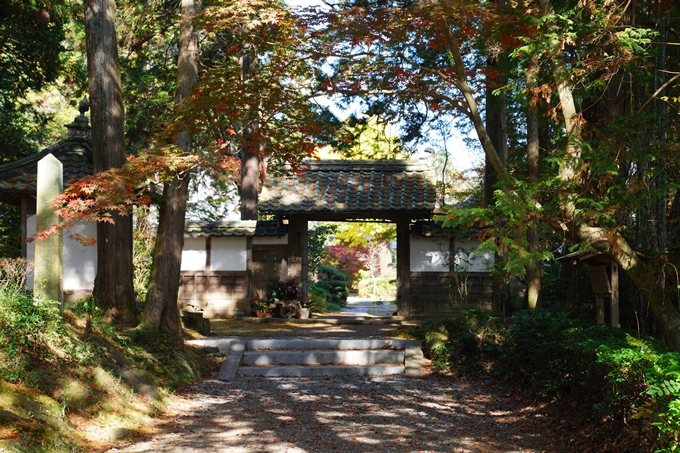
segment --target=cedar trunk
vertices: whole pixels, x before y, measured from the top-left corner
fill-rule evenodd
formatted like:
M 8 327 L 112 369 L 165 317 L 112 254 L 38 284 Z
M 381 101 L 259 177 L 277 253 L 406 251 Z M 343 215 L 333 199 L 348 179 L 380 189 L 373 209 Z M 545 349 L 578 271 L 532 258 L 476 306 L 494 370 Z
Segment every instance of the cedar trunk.
M 159 224 L 149 286 L 143 320 L 145 326 L 158 331 L 168 333 L 174 345 L 181 346 L 182 340 L 178 309 L 178 297 L 182 252 L 184 241 L 185 220 L 190 178 L 190 173 L 180 173 L 164 184 L 164 201 L 159 210 Z M 191 96 L 191 89 L 198 79 L 198 62 L 199 52 L 198 35 L 191 22 L 200 9 L 200 2 L 196 0 L 183 0 L 180 27 L 180 32 L 177 83 L 175 107 L 181 108 L 182 100 Z M 191 152 L 192 144 L 191 136 L 188 130 L 184 130 L 179 133 L 175 143 L 187 153 Z
M 124 109 L 118 59 L 115 20 L 115 0 L 85 0 L 84 5 L 87 54 L 91 111 L 93 156 L 95 173 L 122 166 L 126 161 L 126 154 L 124 136 Z M 93 293 L 98 305 L 106 311 L 108 321 L 116 323 L 137 323 L 133 282 L 132 239 L 132 221 L 131 216 L 114 215 L 115 224 L 101 223 L 97 224 L 97 271 Z

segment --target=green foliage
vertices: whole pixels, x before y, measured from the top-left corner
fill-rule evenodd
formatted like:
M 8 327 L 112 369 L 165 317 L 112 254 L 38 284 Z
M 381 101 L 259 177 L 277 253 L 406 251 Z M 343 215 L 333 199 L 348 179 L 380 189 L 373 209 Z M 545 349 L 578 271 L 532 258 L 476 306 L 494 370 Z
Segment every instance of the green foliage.
M 139 301 L 144 303 L 149 280 L 155 245 L 155 220 L 154 215 L 149 206 L 138 206 L 134 208 L 133 227 L 133 285 Z
M 352 247 L 367 247 L 374 242 L 388 242 L 392 240 L 396 240 L 396 225 L 392 223 L 364 222 L 344 222 L 339 224 L 335 233 L 334 238 L 343 242 Z
M 396 129 L 386 122 L 382 122 L 378 116 L 364 117 L 359 117 L 352 115 L 346 120 L 344 125 L 338 132 L 333 144 L 336 151 L 340 152 L 345 159 L 402 159 L 406 157 L 406 153 L 396 133 Z
M 324 247 L 329 237 L 338 231 L 338 224 L 326 222 L 324 223 L 312 223 L 308 233 L 308 268 L 309 275 L 314 276 L 316 275 L 318 267 L 321 265 L 322 261 L 328 257 L 328 252 L 325 247 Z
M 459 317 L 448 321 L 427 322 L 411 331 L 415 336 L 423 339 L 437 369 L 449 371 L 457 375 L 477 375 L 483 372 L 499 373 L 499 357 L 506 353 L 508 332 L 498 316 L 482 310 L 471 308 L 463 311 Z
M 299 283 L 295 280 L 277 280 L 270 283 L 271 298 L 272 302 L 274 299 L 285 300 L 293 300 L 300 299 L 300 292 Z
M 123 88 L 126 118 L 126 144 L 130 152 L 137 154 L 149 148 L 154 136 L 169 120 L 173 110 L 177 65 L 178 28 L 179 24 L 177 3 L 160 0 L 141 1 L 137 0 L 116 1 L 117 15 L 117 32 L 119 39 L 120 69 Z
M 373 279 L 367 271 L 360 271 L 361 280 L 359 281 L 358 288 L 358 296 L 364 298 L 377 298 L 383 300 L 393 300 L 396 296 L 396 286 L 395 282 L 396 276 L 395 274 L 374 278 Z
M 318 286 L 315 284 L 310 284 L 308 291 L 308 306 L 312 312 L 320 313 L 324 312 L 328 310 L 328 303 L 331 299 L 331 294 L 329 290 L 323 287 Z
M 50 301 L 34 302 L 31 295 L 13 291 L 3 288 L 0 292 L 0 358 L 0 378 L 10 382 L 32 385 L 41 379 L 39 368 L 34 365 L 38 362 L 52 355 L 48 351 L 48 343 L 59 340 L 64 328 L 63 322 L 59 315 L 59 309 L 57 303 Z
M 327 305 L 334 304 L 342 307 L 346 306 L 346 304 L 349 293 L 345 276 L 338 270 L 330 266 L 319 266 L 318 271 L 318 279 L 315 286 L 319 287 L 327 292 L 330 296 L 326 300 Z
M 445 322 L 427 322 L 410 330 L 413 335 L 423 340 L 433 364 L 438 370 L 457 374 L 476 375 L 485 372 L 530 385 L 539 395 L 548 398 L 568 396 L 570 400 L 583 399 L 589 400 L 604 418 L 620 423 L 631 417 L 642 418 L 658 429 L 658 452 L 676 451 L 680 434 L 680 354 L 667 349 L 655 341 L 634 338 L 622 331 L 571 319 L 565 313 L 546 310 L 523 311 L 515 314 L 512 324 L 506 326 L 495 316 L 476 310 L 467 310 L 457 319 Z
M 671 447 L 657 451 L 677 451 L 680 441 L 680 354 L 673 352 L 667 352 L 662 354 L 649 354 L 653 365 L 647 368 L 645 375 L 649 384 L 645 392 L 653 399 L 642 407 L 641 414 L 649 416 L 652 421 L 652 425 L 658 428 L 663 445 L 667 444 Z M 640 351 L 644 354 L 644 344 Z

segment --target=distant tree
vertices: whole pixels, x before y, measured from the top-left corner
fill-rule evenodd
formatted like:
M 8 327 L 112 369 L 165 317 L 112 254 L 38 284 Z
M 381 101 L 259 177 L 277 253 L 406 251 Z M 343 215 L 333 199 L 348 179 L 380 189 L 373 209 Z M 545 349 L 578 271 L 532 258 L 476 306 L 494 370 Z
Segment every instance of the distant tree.
M 339 129 L 333 142 L 334 150 L 347 159 L 402 159 L 408 157 L 408 153 L 404 148 L 399 139 L 394 126 L 387 122 L 382 122 L 377 116 L 365 117 L 350 116 L 344 123 L 343 127 Z

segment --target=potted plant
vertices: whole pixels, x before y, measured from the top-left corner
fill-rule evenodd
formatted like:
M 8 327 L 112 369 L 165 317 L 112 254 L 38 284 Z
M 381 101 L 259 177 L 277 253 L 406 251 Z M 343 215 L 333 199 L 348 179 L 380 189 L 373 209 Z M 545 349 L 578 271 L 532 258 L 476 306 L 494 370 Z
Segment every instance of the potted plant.
M 299 284 L 295 279 L 290 280 L 284 280 L 272 281 L 271 286 L 272 316 L 283 318 L 301 318 L 300 288 Z
M 251 306 L 255 313 L 258 318 L 263 318 L 267 317 L 270 307 L 270 303 L 266 301 L 262 300 L 255 300 L 251 302 Z

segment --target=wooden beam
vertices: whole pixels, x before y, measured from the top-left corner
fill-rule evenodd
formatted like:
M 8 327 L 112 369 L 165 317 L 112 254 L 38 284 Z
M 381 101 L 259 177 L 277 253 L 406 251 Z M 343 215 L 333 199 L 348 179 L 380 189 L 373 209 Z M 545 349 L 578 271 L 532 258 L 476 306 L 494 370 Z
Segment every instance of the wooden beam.
M 306 218 L 302 218 L 301 231 L 301 267 L 300 290 L 300 295 L 303 302 L 308 300 L 308 280 L 309 276 L 308 255 L 308 222 Z
M 250 300 L 253 296 L 253 267 L 252 244 L 252 237 L 248 236 L 246 242 L 246 266 L 245 289 L 245 297 L 241 303 L 244 313 L 248 313 L 249 306 Z

